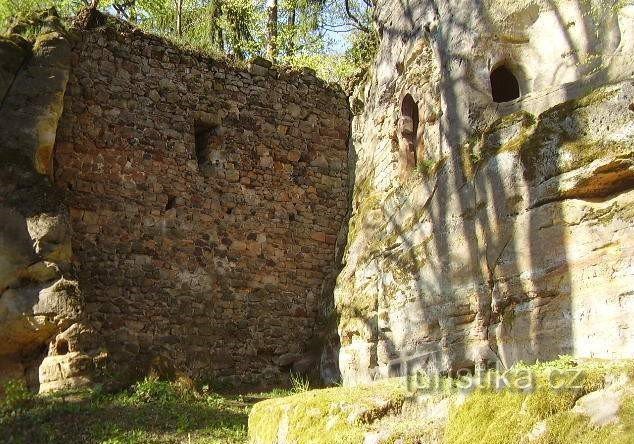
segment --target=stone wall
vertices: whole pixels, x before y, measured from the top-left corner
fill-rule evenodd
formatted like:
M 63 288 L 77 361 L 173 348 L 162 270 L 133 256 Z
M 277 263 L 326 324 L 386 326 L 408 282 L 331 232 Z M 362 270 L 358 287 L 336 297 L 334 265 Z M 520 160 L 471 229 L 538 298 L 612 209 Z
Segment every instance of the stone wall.
M 76 375 L 68 367 L 90 367 L 107 380 L 126 381 L 158 365 L 186 372 L 188 376 L 267 385 L 284 379 L 293 365 L 309 370 L 319 366 L 320 308 L 335 266 L 335 244 L 347 210 L 349 114 L 347 98 L 340 88 L 325 84 L 309 71 L 300 72 L 273 66 L 260 58 L 241 69 L 176 46 L 109 18 L 105 27 L 74 29 L 67 40 L 72 42 L 66 88 L 56 96 L 64 109 L 53 136 L 54 154 L 48 171 L 66 217 L 72 256 L 64 276 L 74 276 L 81 301 L 79 311 L 82 322 L 65 331 L 69 324 L 43 332 L 38 344 L 50 345 L 47 370 L 40 368 L 40 384 Z M 88 17 L 92 25 L 104 23 L 103 17 Z M 83 326 L 90 326 L 90 334 L 76 334 Z M 43 82 L 32 87 L 35 92 L 47 85 Z
M 257 60 L 246 72 L 178 48 L 132 29 L 108 27 L 82 32 L 76 48 L 55 149 L 55 184 L 65 191 L 73 234 L 73 245 L 90 323 L 100 334 L 115 362 L 144 362 L 143 356 L 165 356 L 177 368 L 199 377 L 229 377 L 261 383 L 276 379 L 306 352 L 308 341 L 314 336 L 322 285 L 334 262 L 334 244 L 346 211 L 348 114 L 345 94 L 329 87 L 309 73 L 287 72 Z
M 634 96 L 632 63 L 634 6 L 630 2 L 521 0 L 476 2 L 467 0 L 402 2 L 386 0 L 378 2 L 377 17 L 381 40 L 377 61 L 351 99 L 353 113 L 353 143 L 357 159 L 348 243 L 335 294 L 341 340 L 340 367 L 346 384 L 402 373 L 403 364 L 443 373 L 550 358 L 563 354 L 612 358 L 634 356 L 634 271 L 632 264 L 634 222 L 631 209 L 634 198 Z M 492 71 L 502 66 L 513 74 L 520 97 L 503 103 L 493 102 Z M 403 104 L 408 93 L 417 104 L 418 114 L 411 112 Z

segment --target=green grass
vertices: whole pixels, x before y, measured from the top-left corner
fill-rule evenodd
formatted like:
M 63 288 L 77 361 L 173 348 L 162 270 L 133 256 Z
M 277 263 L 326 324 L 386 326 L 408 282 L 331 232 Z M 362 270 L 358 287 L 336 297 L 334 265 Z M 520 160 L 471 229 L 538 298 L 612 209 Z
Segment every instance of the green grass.
M 33 396 L 14 383 L 6 390 L 7 395 L 0 405 L 0 443 L 101 443 L 106 444 L 137 443 L 244 443 L 247 438 L 247 417 L 253 403 L 272 397 L 287 395 L 286 391 L 245 395 L 222 395 L 204 390 L 199 392 L 175 383 L 146 379 L 128 390 L 114 394 L 105 394 L 98 390 L 42 396 Z
M 424 378 L 409 386 L 403 378 L 383 380 L 369 385 L 310 390 L 300 377 L 292 389 L 241 395 L 218 394 L 205 387 L 197 391 L 191 383 L 173 383 L 147 379 L 122 392 L 110 394 L 98 390 L 60 393 L 48 396 L 33 396 L 22 384 L 14 382 L 4 385 L 0 402 L 0 443 L 228 443 L 246 443 L 250 437 L 253 444 L 274 443 L 280 434 L 290 442 L 305 444 L 339 443 L 362 443 L 366 434 L 382 430 L 385 443 L 416 444 L 422 442 L 454 444 L 469 443 L 509 444 L 521 442 L 537 423 L 544 423 L 546 432 L 534 441 L 538 444 L 628 444 L 634 441 L 634 361 L 577 361 L 567 356 L 555 361 L 530 365 L 518 365 L 505 375 L 506 389 L 495 389 L 501 374 L 493 371 L 484 374 L 463 399 L 459 401 L 465 383 L 475 379 L 464 378 L 459 380 L 443 377 L 436 383 Z M 601 427 L 593 426 L 586 417 L 571 410 L 579 396 L 602 388 L 614 376 L 629 377 L 619 415 L 621 422 Z M 519 382 L 527 382 L 526 373 L 531 375 L 531 389 L 523 389 Z M 418 398 L 412 398 L 412 390 L 417 388 Z M 438 416 L 433 414 L 443 410 L 448 414 Z

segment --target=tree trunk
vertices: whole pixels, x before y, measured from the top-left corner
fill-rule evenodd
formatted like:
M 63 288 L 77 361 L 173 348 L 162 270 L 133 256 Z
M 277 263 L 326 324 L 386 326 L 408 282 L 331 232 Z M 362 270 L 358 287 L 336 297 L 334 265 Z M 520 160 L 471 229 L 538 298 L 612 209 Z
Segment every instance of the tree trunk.
M 267 55 L 270 60 L 275 61 L 277 57 L 278 48 L 277 47 L 278 21 L 278 0 L 267 0 L 267 9 L 268 21 L 267 26 L 268 30 Z
M 182 12 L 183 0 L 175 0 L 176 2 L 176 32 L 179 37 L 182 37 Z
M 224 40 L 223 31 L 219 24 L 219 21 L 223 13 L 223 5 L 222 0 L 214 0 L 211 7 L 210 16 L 211 23 L 210 24 L 210 28 L 211 42 L 213 46 L 219 49 L 224 52 Z
M 293 6 L 291 10 L 289 11 L 288 22 L 287 22 L 290 33 L 288 44 L 288 49 L 287 51 L 289 56 L 293 56 L 295 51 L 295 42 L 296 28 L 295 30 L 296 22 L 296 8 Z

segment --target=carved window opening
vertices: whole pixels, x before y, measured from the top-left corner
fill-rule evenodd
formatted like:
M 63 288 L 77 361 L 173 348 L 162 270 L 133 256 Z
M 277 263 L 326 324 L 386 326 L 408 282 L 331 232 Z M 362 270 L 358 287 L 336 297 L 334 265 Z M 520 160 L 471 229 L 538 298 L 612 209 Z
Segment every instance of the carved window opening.
M 210 177 L 219 175 L 225 178 L 224 171 L 226 159 L 223 150 L 224 140 L 222 127 L 214 123 L 196 119 L 195 124 L 196 159 L 198 163 L 198 171 L 205 177 Z
M 491 71 L 490 78 L 492 96 L 494 102 L 501 103 L 514 100 L 520 97 L 520 91 L 519 82 L 516 76 L 507 65 L 502 65 Z
M 400 130 L 400 135 L 402 146 L 402 155 L 404 158 L 404 165 L 409 168 L 414 168 L 417 163 L 418 127 L 419 127 L 419 112 L 418 105 L 410 94 L 406 94 L 403 99 L 401 107 Z
M 67 340 L 65 339 L 58 339 L 55 344 L 55 351 L 57 355 L 64 355 L 68 353 L 69 353 L 69 345 Z

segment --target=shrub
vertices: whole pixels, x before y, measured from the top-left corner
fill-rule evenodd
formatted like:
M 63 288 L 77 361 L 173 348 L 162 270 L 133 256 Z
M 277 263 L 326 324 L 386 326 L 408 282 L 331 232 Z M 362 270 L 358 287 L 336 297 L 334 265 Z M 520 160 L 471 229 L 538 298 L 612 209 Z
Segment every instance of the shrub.
M 132 388 L 132 392 L 130 398 L 133 402 L 142 403 L 153 403 L 164 404 L 177 402 L 184 399 L 193 398 L 193 392 L 175 384 L 167 381 L 162 381 L 156 378 L 149 377 L 136 383 Z
M 310 390 L 310 381 L 306 378 L 298 374 L 291 373 L 290 378 L 292 390 L 291 388 L 291 393 L 298 393 L 305 392 Z

